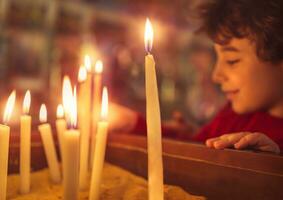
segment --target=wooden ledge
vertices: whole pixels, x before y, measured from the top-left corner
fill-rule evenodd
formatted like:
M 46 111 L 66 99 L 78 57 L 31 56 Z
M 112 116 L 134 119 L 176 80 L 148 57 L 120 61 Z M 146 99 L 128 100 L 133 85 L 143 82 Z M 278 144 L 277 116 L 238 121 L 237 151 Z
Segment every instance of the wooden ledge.
M 283 157 L 271 154 L 248 151 L 242 151 L 229 149 L 221 150 L 210 149 L 201 144 L 187 143 L 171 140 L 163 139 L 163 152 L 164 174 L 165 183 L 178 185 L 182 187 L 187 191 L 193 194 L 206 196 L 210 199 L 283 199 L 283 192 L 282 188 L 283 182 Z M 146 137 L 140 136 L 121 134 L 109 134 L 106 158 L 109 162 L 113 163 L 142 176 L 147 177 L 147 162 Z

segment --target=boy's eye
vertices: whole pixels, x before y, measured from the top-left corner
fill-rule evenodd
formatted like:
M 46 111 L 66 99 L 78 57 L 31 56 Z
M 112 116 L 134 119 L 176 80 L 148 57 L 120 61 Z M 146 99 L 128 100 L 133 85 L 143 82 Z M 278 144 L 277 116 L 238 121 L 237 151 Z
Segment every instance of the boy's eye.
M 234 65 L 240 61 L 240 59 L 235 59 L 233 60 L 229 60 L 225 61 L 228 62 L 226 63 L 230 65 Z

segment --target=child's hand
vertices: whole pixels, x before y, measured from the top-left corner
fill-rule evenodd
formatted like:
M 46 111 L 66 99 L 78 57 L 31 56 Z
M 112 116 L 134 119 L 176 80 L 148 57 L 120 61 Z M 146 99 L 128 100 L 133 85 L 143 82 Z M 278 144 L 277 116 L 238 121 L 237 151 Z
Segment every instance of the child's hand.
M 169 130 L 174 133 L 175 133 L 172 138 L 182 140 L 184 141 L 189 140 L 192 138 L 192 134 L 195 133 L 198 127 L 195 124 L 187 122 L 181 112 L 177 111 L 174 111 L 170 120 L 164 120 L 162 123 L 164 129 Z M 170 137 L 169 134 L 168 137 Z M 163 133 L 164 135 L 164 132 Z
M 263 151 L 272 152 L 277 154 L 281 153 L 278 145 L 272 140 L 264 134 L 262 133 L 241 132 L 237 133 L 225 134 L 219 137 L 213 138 L 206 140 L 206 146 L 217 149 L 223 149 L 229 147 L 233 147 L 237 149 L 243 149 L 248 147 L 252 147 L 255 149 Z
M 112 131 L 126 131 L 124 132 L 130 131 L 133 129 L 137 121 L 138 113 L 133 110 L 121 105 L 113 103 L 110 103 L 109 106 L 109 130 Z

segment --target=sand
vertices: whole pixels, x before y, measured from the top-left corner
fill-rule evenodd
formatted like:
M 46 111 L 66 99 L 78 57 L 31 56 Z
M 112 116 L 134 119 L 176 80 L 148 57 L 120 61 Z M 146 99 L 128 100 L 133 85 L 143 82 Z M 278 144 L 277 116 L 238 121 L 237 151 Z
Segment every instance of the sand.
M 106 163 L 104 166 L 102 183 L 101 186 L 101 191 L 100 200 L 147 200 L 147 184 L 146 180 L 131 173 L 123 169 L 113 165 Z M 7 194 L 7 199 L 10 200 L 62 200 L 63 189 L 61 184 L 55 185 L 50 184 L 49 177 L 49 173 L 47 169 L 44 169 L 39 171 L 31 173 L 31 193 L 24 195 L 18 195 L 19 175 L 11 175 L 8 177 Z M 206 198 L 198 196 L 191 195 L 185 192 L 182 188 L 174 186 L 165 185 L 165 200 L 201 200 Z M 88 200 L 88 196 L 89 192 L 88 189 L 84 191 L 80 191 L 79 196 L 79 200 Z

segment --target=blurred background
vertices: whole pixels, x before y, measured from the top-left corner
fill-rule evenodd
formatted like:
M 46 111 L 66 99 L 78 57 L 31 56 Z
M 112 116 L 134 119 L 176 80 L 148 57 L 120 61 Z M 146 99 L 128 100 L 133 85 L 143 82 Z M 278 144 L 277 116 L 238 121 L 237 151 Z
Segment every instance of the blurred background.
M 132 1 L 128 0 L 79 0 L 75 1 L 67 0 L 0 0 L 0 99 L 1 117 L 8 95 L 15 88 L 17 92 L 17 101 L 14 116 L 20 116 L 24 93 L 27 89 L 31 90 L 32 98 L 31 113 L 36 124 L 41 103 L 47 103 L 48 115 L 49 119 L 55 119 L 57 103 L 61 103 L 62 79 L 64 75 L 69 75 L 75 84 L 79 67 L 83 62 L 83 56 L 88 53 L 94 62 L 97 58 L 102 60 L 104 64 L 103 83 L 109 87 L 110 95 L 110 100 L 134 109 L 145 114 L 144 61 L 145 52 L 143 39 L 145 19 L 149 16 L 154 28 L 153 52 L 156 62 L 161 106 L 162 120 L 169 120 L 174 112 L 180 112 L 188 120 L 192 120 L 200 125 L 208 121 L 223 104 L 223 98 L 218 89 L 211 81 L 210 76 L 213 65 L 216 59 L 212 44 L 207 38 L 195 33 L 201 21 L 196 18 L 196 7 L 205 0 L 179 0 L 174 2 L 167 0 Z M 13 117 L 11 124 L 18 124 L 19 117 Z

